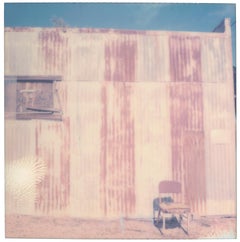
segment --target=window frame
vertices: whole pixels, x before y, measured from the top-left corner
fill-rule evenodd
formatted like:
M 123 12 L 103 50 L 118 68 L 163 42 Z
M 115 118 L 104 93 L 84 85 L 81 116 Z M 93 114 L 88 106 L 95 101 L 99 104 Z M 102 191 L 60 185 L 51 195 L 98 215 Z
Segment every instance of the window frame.
M 56 86 L 56 82 L 62 81 L 62 80 L 61 76 L 5 76 L 5 81 L 14 81 L 16 82 L 15 99 L 15 115 L 12 116 L 14 116 L 16 120 L 25 120 L 38 119 L 57 120 L 61 121 L 62 119 L 62 114 L 63 114 L 57 87 Z M 28 107 L 29 111 L 24 111 L 22 112 L 17 110 L 18 104 L 17 92 L 19 83 L 40 83 L 44 85 L 44 83 L 45 83 L 51 84 L 52 104 L 53 107 L 47 107 L 41 108 L 32 106 Z M 27 94 L 27 89 L 26 92 Z

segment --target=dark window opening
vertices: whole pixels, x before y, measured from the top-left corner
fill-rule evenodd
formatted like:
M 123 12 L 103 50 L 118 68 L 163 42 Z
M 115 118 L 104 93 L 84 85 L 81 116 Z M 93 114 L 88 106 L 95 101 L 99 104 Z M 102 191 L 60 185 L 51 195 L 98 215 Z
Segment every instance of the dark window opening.
M 13 78 L 5 78 L 5 116 L 10 117 L 8 116 L 14 117 L 17 119 L 43 119 L 58 120 L 62 120 L 62 112 L 59 95 L 56 86 L 56 81 L 60 81 L 60 78 L 52 77 L 17 77 L 14 82 Z M 12 79 L 10 82 L 6 79 Z

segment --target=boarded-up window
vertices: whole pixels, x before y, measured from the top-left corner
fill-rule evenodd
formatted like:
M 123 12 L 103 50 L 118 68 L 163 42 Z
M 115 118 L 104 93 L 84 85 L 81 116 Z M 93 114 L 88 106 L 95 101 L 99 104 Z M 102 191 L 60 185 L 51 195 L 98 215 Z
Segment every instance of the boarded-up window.
M 17 77 L 14 82 L 13 77 L 12 80 L 5 81 L 5 117 L 14 117 L 17 119 L 45 119 L 62 120 L 62 113 L 58 93 L 56 88 L 55 81 L 60 79 L 45 77 L 38 78 L 22 77 Z

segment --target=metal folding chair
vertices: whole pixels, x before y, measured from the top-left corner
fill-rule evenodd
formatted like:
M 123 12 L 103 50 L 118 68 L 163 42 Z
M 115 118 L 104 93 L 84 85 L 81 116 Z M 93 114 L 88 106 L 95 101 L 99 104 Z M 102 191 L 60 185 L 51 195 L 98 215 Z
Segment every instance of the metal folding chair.
M 166 229 L 166 218 L 169 218 L 176 217 L 180 227 L 186 232 L 188 233 L 189 229 L 190 209 L 190 208 L 187 204 L 180 202 L 175 202 L 173 199 L 173 194 L 177 194 L 181 193 L 181 183 L 174 181 L 161 181 L 159 184 L 159 208 L 158 212 L 157 221 L 159 222 L 162 217 L 163 223 L 163 229 Z M 187 220 L 187 230 L 185 230 L 182 226 L 182 221 L 185 217 Z M 165 196 L 167 195 L 168 197 Z

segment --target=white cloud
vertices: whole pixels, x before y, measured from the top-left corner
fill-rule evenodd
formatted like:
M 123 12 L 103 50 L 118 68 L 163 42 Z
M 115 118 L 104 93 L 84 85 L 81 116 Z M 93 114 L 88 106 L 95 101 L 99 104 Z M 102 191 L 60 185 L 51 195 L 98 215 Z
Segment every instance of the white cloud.
M 138 10 L 137 15 L 136 13 L 135 20 L 136 24 L 140 25 L 144 27 L 145 27 L 154 20 L 154 18 L 158 15 L 159 11 L 169 5 L 170 4 L 152 3 L 143 3 L 145 4 L 140 4 Z

